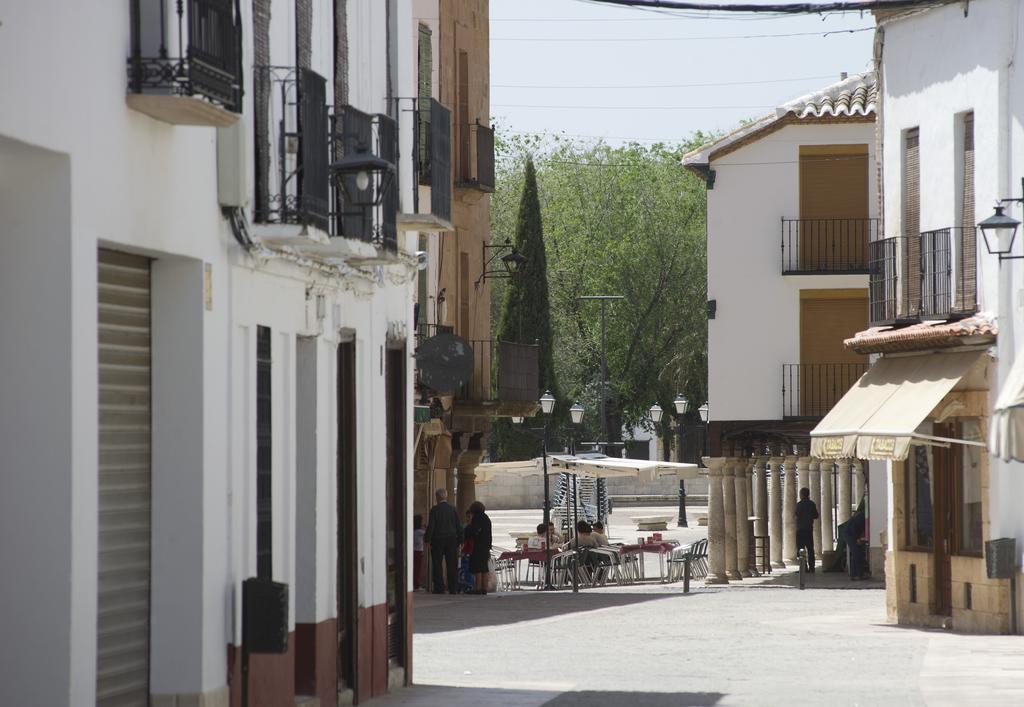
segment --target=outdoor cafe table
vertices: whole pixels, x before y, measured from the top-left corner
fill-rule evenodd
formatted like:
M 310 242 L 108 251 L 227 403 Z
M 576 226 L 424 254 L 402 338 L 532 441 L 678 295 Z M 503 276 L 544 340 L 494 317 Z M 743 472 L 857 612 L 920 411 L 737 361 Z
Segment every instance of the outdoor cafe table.
M 498 557 L 499 561 L 510 560 L 517 564 L 517 576 L 519 575 L 518 564 L 524 560 L 537 563 L 543 565 L 547 562 L 548 558 L 547 550 L 542 549 L 525 549 L 507 550 L 501 553 Z M 553 548 L 550 552 L 550 557 L 553 558 L 560 554 L 561 551 Z
M 625 544 L 620 547 L 620 551 L 622 555 L 641 554 L 641 560 L 639 564 L 641 579 L 645 579 L 645 573 L 644 564 L 642 557 L 642 553 L 654 553 L 658 555 L 659 563 L 659 575 L 662 580 L 667 578 L 665 556 L 678 546 L 678 542 L 674 541 L 659 541 L 645 544 Z

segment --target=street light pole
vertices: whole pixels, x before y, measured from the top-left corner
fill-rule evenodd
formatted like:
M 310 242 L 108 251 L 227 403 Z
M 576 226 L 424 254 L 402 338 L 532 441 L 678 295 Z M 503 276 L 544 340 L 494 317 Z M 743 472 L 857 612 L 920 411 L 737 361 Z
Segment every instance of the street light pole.
M 609 457 L 608 450 L 610 439 L 607 421 L 605 388 L 607 380 L 606 355 L 606 306 L 608 302 L 613 301 L 623 300 L 625 296 L 617 295 L 596 295 L 592 296 L 579 296 L 579 300 L 595 300 L 600 302 L 601 339 L 600 353 L 601 365 L 599 387 L 599 412 L 601 419 L 601 427 L 604 444 L 602 446 L 602 453 Z M 598 480 L 598 501 L 597 516 L 598 520 L 602 520 L 600 497 L 600 480 Z
M 677 422 L 679 429 L 678 456 L 679 462 L 685 462 L 683 456 L 684 452 L 685 434 L 684 419 L 689 407 L 689 402 L 680 392 L 673 402 L 677 416 Z M 679 508 L 678 527 L 688 527 L 688 523 L 686 509 L 686 494 L 685 479 L 679 478 Z

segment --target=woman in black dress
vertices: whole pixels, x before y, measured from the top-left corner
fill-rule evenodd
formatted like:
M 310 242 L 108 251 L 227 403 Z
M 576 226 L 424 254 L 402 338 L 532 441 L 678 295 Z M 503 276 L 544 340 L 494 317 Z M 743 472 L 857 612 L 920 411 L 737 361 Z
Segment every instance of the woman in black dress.
M 487 578 L 492 540 L 491 522 L 485 511 L 484 505 L 478 501 L 474 501 L 467 511 L 471 517 L 470 523 L 466 530 L 466 539 L 473 538 L 473 548 L 469 558 L 469 568 L 474 577 L 474 589 L 469 592 L 475 594 L 486 594 Z

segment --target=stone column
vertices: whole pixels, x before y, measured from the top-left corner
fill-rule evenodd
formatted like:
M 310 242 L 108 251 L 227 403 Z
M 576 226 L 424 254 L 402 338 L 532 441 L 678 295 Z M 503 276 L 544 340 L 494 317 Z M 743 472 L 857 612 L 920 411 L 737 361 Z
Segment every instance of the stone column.
M 855 508 L 859 504 L 864 495 L 866 484 L 866 476 L 867 472 L 865 463 L 860 460 L 854 460 L 853 465 L 853 470 L 854 492 L 852 501 Z
M 837 507 L 837 524 L 841 524 L 848 520 L 851 514 L 850 484 L 851 480 L 850 469 L 852 461 L 848 458 L 844 458 L 837 461 L 838 474 Z
M 783 555 L 783 526 L 782 515 L 783 511 L 782 484 L 781 480 L 783 457 L 779 456 L 774 456 L 769 459 L 770 469 L 769 526 L 771 567 L 776 568 L 784 568 Z
M 750 514 L 749 494 L 750 490 L 748 460 L 742 457 L 737 459 L 734 469 L 735 479 L 736 505 L 737 570 L 741 577 L 750 577 L 749 536 L 749 523 L 748 518 Z
M 762 456 L 755 456 L 753 462 L 754 490 L 753 502 L 754 514 L 759 518 L 755 523 L 755 536 L 768 536 L 768 490 L 766 468 L 768 457 Z
M 723 476 L 722 486 L 723 492 L 723 502 L 725 522 L 725 555 L 727 576 L 731 580 L 743 579 L 738 570 L 737 559 L 736 515 L 735 470 L 735 459 L 727 458 L 722 472 Z
M 823 548 L 822 543 L 822 537 L 821 518 L 825 516 L 822 511 L 821 500 L 821 483 L 820 460 L 816 458 L 811 460 L 809 467 L 809 487 L 811 494 L 811 499 L 815 504 L 819 512 L 819 519 L 814 522 L 813 531 L 813 540 L 816 554 L 820 560 Z
M 705 583 L 710 585 L 719 584 L 727 584 L 729 580 L 726 571 L 725 548 L 725 516 L 723 498 L 723 467 L 725 463 L 725 459 L 721 457 L 716 458 L 704 457 L 703 462 L 708 470 L 708 572 Z
M 461 520 L 464 516 L 469 506 L 476 500 L 475 491 L 475 470 L 483 455 L 483 449 L 470 449 L 463 452 L 458 459 L 457 472 L 458 483 L 457 488 L 457 501 L 456 506 Z
M 820 462 L 821 482 L 821 503 L 819 507 L 822 539 L 821 552 L 832 552 L 835 547 L 835 538 L 833 528 L 833 469 L 834 463 L 832 459 L 825 459 Z
M 788 565 L 797 565 L 796 539 L 795 534 L 796 527 L 795 512 L 797 488 L 797 470 L 796 466 L 797 456 L 789 455 L 784 460 L 783 501 L 783 561 Z

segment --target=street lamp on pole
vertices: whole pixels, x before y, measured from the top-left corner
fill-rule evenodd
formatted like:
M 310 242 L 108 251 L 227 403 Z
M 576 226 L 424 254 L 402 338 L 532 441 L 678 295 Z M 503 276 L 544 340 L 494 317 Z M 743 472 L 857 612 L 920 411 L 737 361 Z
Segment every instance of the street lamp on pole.
M 689 409 L 689 402 L 680 392 L 673 401 L 679 433 L 678 450 L 678 461 L 683 462 L 684 434 L 683 418 Z M 686 512 L 686 494 L 685 481 L 680 477 L 679 482 L 679 506 L 678 527 L 688 527 Z M 652 422 L 658 424 L 663 416 L 663 411 L 659 404 L 655 403 L 649 411 Z

